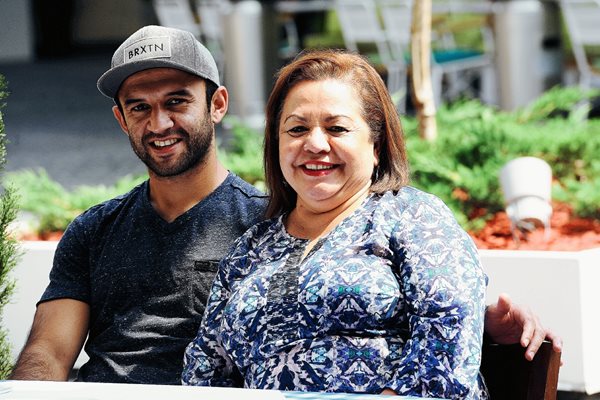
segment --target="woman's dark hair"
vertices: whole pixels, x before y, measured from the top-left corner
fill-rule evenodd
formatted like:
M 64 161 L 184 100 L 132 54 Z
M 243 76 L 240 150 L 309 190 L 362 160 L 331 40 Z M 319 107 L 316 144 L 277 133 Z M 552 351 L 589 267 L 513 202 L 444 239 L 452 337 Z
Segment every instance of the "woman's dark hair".
M 266 178 L 266 185 L 270 195 L 270 199 L 266 215 L 270 217 L 291 211 L 295 207 L 296 193 L 289 185 L 285 185 L 282 171 L 279 162 L 279 125 L 284 102 L 291 89 L 300 82 L 333 79 L 342 80 L 354 86 L 362 105 L 362 117 L 370 128 L 374 145 L 379 157 L 379 163 L 373 174 L 371 188 L 372 192 L 381 193 L 391 190 L 398 190 L 409 182 L 409 172 L 405 149 L 404 137 L 398 114 L 384 83 L 379 74 L 364 57 L 355 53 L 341 50 L 318 50 L 302 53 L 288 65 L 282 68 L 278 73 L 266 107 L 266 122 L 264 148 L 264 166 Z

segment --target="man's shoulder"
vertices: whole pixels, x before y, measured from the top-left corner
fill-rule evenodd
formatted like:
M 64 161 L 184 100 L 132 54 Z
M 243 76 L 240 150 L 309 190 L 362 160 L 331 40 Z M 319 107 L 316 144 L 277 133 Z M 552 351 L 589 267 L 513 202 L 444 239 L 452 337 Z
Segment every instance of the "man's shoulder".
M 105 233 L 110 230 L 117 220 L 126 224 L 136 220 L 134 215 L 136 209 L 140 209 L 140 201 L 147 192 L 145 183 L 142 183 L 131 190 L 127 193 L 115 197 L 93 206 L 88 209 L 75 218 L 68 226 L 59 244 L 58 252 L 67 254 L 72 253 L 77 249 L 84 251 L 88 251 L 99 246 Z M 140 215 L 144 213 L 138 213 Z
M 230 173 L 224 182 L 206 199 L 202 203 L 202 207 L 197 208 L 197 212 L 202 213 L 202 221 L 210 221 L 213 226 L 220 225 L 222 230 L 229 230 L 233 233 L 233 238 L 237 238 L 251 226 L 260 221 L 263 220 L 267 205 L 268 197 L 255 187 L 234 174 Z
M 222 186 L 222 190 L 218 191 L 218 197 L 226 202 L 229 206 L 241 211 L 244 210 L 252 214 L 263 215 L 266 209 L 268 200 L 268 196 L 254 186 L 232 173 L 230 174 Z
M 229 173 L 231 174 L 225 182 L 225 184 L 229 185 L 231 189 L 238 193 L 249 198 L 255 198 L 263 201 L 267 201 L 267 195 L 254 186 L 233 173 Z

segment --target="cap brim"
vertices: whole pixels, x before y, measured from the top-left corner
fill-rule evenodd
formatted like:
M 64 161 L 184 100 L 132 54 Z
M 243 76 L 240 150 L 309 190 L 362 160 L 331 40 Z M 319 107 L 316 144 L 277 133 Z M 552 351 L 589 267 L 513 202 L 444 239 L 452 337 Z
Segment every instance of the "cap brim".
M 164 59 L 148 59 L 139 61 L 127 63 L 113 68 L 106 72 L 98 79 L 97 86 L 98 90 L 104 95 L 110 98 L 115 98 L 118 91 L 122 84 L 129 76 L 142 71 L 155 68 L 172 68 L 184 71 L 211 81 L 211 79 L 205 76 L 200 75 L 192 69 L 177 63 Z

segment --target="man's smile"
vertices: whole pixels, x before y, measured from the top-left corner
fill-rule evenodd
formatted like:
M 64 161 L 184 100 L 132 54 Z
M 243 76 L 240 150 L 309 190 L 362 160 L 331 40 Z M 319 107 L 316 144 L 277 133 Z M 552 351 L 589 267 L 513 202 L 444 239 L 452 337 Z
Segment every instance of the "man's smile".
M 161 148 L 172 145 L 181 140 L 179 139 L 172 138 L 174 139 L 162 140 L 156 140 L 151 142 L 151 143 L 154 147 Z

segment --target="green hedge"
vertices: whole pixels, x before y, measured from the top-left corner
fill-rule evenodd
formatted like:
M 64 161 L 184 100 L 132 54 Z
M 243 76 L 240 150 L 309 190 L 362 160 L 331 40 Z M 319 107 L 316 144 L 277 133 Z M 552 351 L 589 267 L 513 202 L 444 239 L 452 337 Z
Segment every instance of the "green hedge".
M 3 186 L 2 194 L 0 196 L 0 303 L 0 315 L 4 318 L 3 311 L 4 307 L 9 301 L 14 289 L 14 282 L 9 276 L 9 274 L 16 264 L 18 258 L 19 252 L 18 244 L 10 234 L 10 224 L 15 220 L 17 212 L 17 200 L 14 189 L 9 186 Z M 11 353 L 6 330 L 2 322 L 0 325 L 0 380 L 6 379 L 11 371 L 12 367 Z M 3 76 L 0 74 L 0 173 L 4 170 L 6 159 L 6 139 L 2 114 L 1 110 L 4 105 L 4 101 L 7 95 L 5 91 L 6 84 Z
M 531 156 L 542 158 L 549 163 L 553 171 L 553 199 L 571 204 L 578 216 L 600 218 L 600 166 L 596 156 L 600 150 L 600 120 L 587 119 L 589 105 L 583 100 L 595 94 L 591 92 L 585 93 L 573 88 L 558 88 L 549 91 L 528 108 L 511 113 L 500 112 L 475 101 L 460 103 L 441 109 L 438 115 L 439 139 L 434 143 L 424 143 L 417 136 L 413 121 L 407 120 L 408 151 L 412 169 L 414 185 L 439 196 L 451 207 L 465 228 L 476 231 L 496 212 L 504 208 L 498 177 L 500 168 L 507 162 L 516 157 Z
M 83 185 L 69 191 L 50 177 L 44 169 L 24 170 L 7 173 L 6 178 L 12 185 L 19 188 L 20 199 L 19 203 L 20 209 L 33 215 L 29 229 L 38 232 L 43 236 L 47 232 L 64 231 L 69 223 L 77 216 L 92 206 L 127 192 L 136 185 L 144 181 L 148 176 L 126 176 L 117 181 L 114 185 Z

